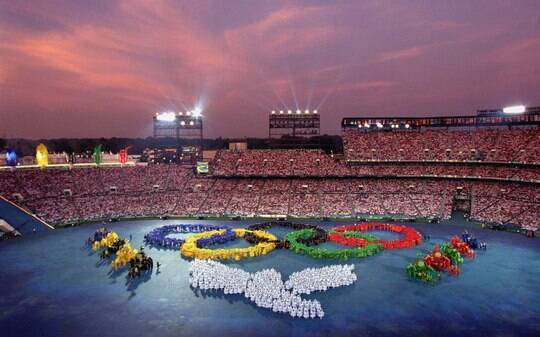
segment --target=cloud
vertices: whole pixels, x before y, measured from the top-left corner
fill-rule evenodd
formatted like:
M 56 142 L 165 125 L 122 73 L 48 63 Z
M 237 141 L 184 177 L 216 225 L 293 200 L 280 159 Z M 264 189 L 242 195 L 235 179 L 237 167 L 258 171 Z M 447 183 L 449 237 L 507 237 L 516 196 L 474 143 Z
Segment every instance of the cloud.
M 339 132 L 339 118 L 344 114 L 355 115 L 359 106 L 382 113 L 406 110 L 415 112 L 465 112 L 511 99 L 540 103 L 538 69 L 540 54 L 539 22 L 519 13 L 540 11 L 540 4 L 501 5 L 495 4 L 488 6 L 471 3 L 465 9 L 440 2 L 408 3 L 377 1 L 348 2 L 278 1 L 211 1 L 136 0 L 0 1 L 0 117 L 11 119 L 9 136 L 149 136 L 151 131 L 151 115 L 163 109 L 188 109 L 204 97 L 207 136 L 264 136 L 268 109 L 313 108 L 324 103 L 324 132 Z
M 272 59 L 306 52 L 319 46 L 328 40 L 335 38 L 339 33 L 336 27 L 328 23 L 325 19 L 334 9 L 322 6 L 314 6 L 310 7 L 284 7 L 270 13 L 258 21 L 226 31 L 224 35 L 230 49 L 239 50 L 246 54 L 254 54 L 263 59 Z
M 411 58 L 418 56 L 423 55 L 425 50 L 421 47 L 412 47 L 410 48 L 402 49 L 393 51 L 385 52 L 380 55 L 378 59 L 378 62 L 382 62 L 395 61 L 395 60 Z
M 340 85 L 335 89 L 338 91 L 356 91 L 376 89 L 385 89 L 393 87 L 397 85 L 398 83 L 394 81 L 382 80 L 373 80 L 369 81 L 362 81 L 347 83 Z

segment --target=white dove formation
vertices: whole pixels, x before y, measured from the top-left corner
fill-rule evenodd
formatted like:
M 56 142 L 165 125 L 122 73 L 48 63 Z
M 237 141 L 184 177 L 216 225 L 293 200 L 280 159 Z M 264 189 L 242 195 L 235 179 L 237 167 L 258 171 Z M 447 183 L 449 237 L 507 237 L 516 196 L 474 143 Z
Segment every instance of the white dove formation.
M 301 298 L 299 294 L 309 294 L 315 291 L 325 291 L 329 289 L 353 284 L 357 278 L 353 271 L 354 265 L 335 265 L 318 268 L 309 268 L 302 271 L 293 273 L 287 282 L 283 282 L 280 273 L 273 269 L 265 269 L 252 274 L 237 268 L 233 268 L 212 260 L 193 260 L 190 266 L 190 285 L 203 290 L 223 290 L 225 294 L 242 294 L 259 307 L 271 309 L 275 312 L 286 313 L 293 317 L 306 318 L 321 318 L 325 315 L 321 305 L 317 300 L 306 300 Z
M 285 283 L 285 289 L 290 289 L 295 294 L 309 294 L 315 291 L 325 291 L 329 289 L 353 284 L 357 279 L 356 274 L 353 273 L 354 265 L 333 265 L 320 268 L 307 268 L 301 271 L 293 273 Z

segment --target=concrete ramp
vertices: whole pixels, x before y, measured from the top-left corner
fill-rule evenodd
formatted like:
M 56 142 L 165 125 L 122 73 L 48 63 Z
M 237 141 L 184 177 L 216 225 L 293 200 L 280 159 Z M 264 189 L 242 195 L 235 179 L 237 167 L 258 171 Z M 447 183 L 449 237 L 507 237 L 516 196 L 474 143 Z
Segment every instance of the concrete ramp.
M 4 219 L 7 224 L 12 227 L 23 235 L 30 235 L 35 232 L 41 232 L 54 229 L 54 228 L 45 222 L 29 213 L 15 204 L 0 196 L 0 218 Z

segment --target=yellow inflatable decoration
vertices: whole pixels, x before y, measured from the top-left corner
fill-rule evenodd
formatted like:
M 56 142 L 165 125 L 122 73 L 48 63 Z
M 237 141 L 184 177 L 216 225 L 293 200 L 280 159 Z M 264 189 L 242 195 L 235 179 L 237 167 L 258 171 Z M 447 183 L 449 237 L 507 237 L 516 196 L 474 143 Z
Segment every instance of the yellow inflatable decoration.
M 40 167 L 44 167 L 48 165 L 48 152 L 47 148 L 44 144 L 40 143 L 36 148 L 36 161 L 38 166 Z
M 116 257 L 111 263 L 112 268 L 117 269 L 126 265 L 133 259 L 137 258 L 137 257 L 142 259 L 142 255 L 136 250 L 132 248 L 130 244 L 126 241 L 120 248 L 116 253 Z M 112 248 L 116 244 L 118 244 L 120 239 L 119 235 L 115 232 L 109 232 L 103 239 L 99 241 L 95 241 L 92 246 L 92 250 L 95 252 L 103 248 Z
M 127 264 L 138 255 L 138 251 L 132 248 L 129 243 L 125 243 L 118 251 L 116 254 L 116 258 L 112 261 L 111 266 L 115 269 L 125 266 Z
M 93 251 L 95 252 L 101 248 L 108 248 L 112 247 L 114 243 L 120 239 L 117 233 L 113 232 L 111 232 L 106 235 L 106 237 L 99 241 L 94 242 L 92 248 Z
M 237 237 L 244 237 L 245 234 L 249 232 L 257 236 L 274 242 L 262 242 L 254 246 L 243 248 L 219 249 L 215 249 L 201 248 L 197 247 L 197 241 L 203 238 L 207 238 L 217 234 L 221 234 L 225 232 L 225 230 L 219 230 L 209 231 L 193 235 L 187 238 L 183 245 L 181 247 L 181 252 L 183 256 L 199 259 L 225 260 L 230 259 L 239 260 L 243 258 L 259 256 L 267 254 L 276 248 L 277 237 L 270 233 L 265 231 L 253 231 L 242 229 L 233 229 Z

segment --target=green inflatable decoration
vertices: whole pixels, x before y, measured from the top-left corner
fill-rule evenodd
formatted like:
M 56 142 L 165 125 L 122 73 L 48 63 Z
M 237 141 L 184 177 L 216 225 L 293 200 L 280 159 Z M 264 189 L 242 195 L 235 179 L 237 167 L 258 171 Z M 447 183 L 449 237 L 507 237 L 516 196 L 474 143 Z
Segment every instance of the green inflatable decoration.
M 441 278 L 441 274 L 431 267 L 426 264 L 423 260 L 419 254 L 415 261 L 409 264 L 406 269 L 407 274 L 412 278 L 420 280 L 426 283 L 430 283 L 435 284 Z
M 100 144 L 98 145 L 96 145 L 93 152 L 93 157 L 94 161 L 97 165 L 101 164 L 102 160 L 102 145 Z
M 314 234 L 314 229 L 304 229 L 289 233 L 285 236 L 285 240 L 289 243 L 290 247 L 289 249 L 297 253 L 298 253 L 320 259 L 341 259 L 346 260 L 350 258 L 363 258 L 377 254 L 383 250 L 383 244 L 369 244 L 363 247 L 344 249 L 330 249 L 313 247 L 298 241 L 301 239 L 309 241 L 309 240 Z
M 450 244 L 452 243 L 445 242 L 441 247 L 441 253 L 450 259 L 451 263 L 459 267 L 463 264 L 464 260 L 460 253 Z

